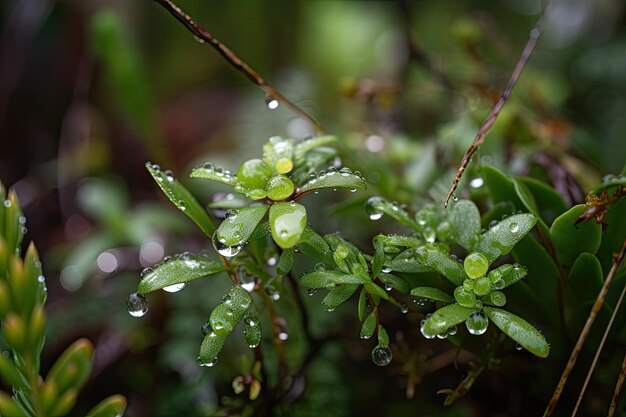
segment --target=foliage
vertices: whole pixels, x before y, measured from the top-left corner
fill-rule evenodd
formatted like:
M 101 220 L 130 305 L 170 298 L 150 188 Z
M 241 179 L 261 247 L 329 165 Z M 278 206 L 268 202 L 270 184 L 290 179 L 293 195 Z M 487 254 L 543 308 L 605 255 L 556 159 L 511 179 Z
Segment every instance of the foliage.
M 0 200 L 4 202 L 0 209 L 0 288 L 2 335 L 8 349 L 0 357 L 0 374 L 2 381 L 13 387 L 13 396 L 0 392 L 0 414 L 7 416 L 62 416 L 68 413 L 74 405 L 78 394 L 90 375 L 94 350 L 92 344 L 86 339 L 77 340 L 58 358 L 44 380 L 40 375 L 40 357 L 45 343 L 46 317 L 44 310 L 47 289 L 37 252 L 33 243 L 29 245 L 24 257 L 20 258 L 22 237 L 26 231 L 26 221 L 14 192 L 5 193 L 4 187 L 0 183 Z M 122 415 L 126 406 L 125 397 L 115 395 L 104 400 L 89 412 L 88 417 L 110 417 Z

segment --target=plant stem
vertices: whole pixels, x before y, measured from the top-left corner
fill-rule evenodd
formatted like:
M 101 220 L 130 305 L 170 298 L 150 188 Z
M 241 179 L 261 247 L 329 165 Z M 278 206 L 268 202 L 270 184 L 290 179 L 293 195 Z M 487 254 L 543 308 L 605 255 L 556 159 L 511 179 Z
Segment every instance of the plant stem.
M 596 317 L 600 311 L 604 303 L 604 299 L 624 257 L 626 250 L 626 239 L 622 245 L 620 251 L 614 255 L 614 262 L 594 303 L 584 326 L 562 374 L 558 384 L 548 404 L 543 416 L 547 417 L 551 415 L 558 402 L 570 373 L 571 373 L 581 350 Z
M 516 65 L 506 86 L 501 96 L 492 108 L 489 114 L 480 128 L 473 142 L 464 155 L 452 185 L 444 201 L 445 208 L 448 204 L 458 186 L 462 176 L 470 161 L 481 145 L 484 141 L 487 134 L 495 122 L 499 114 L 509 97 L 526 64 L 531 56 L 535 46 L 542 32 L 542 29 L 543 11 L 537 23 L 530 32 L 529 38 Z
M 615 388 L 615 390 L 611 402 L 607 417 L 612 417 L 615 413 L 617 406 L 618 401 L 620 396 L 626 374 L 626 355 L 625 355 Z
M 266 83 L 264 79 L 252 68 L 231 50 L 195 21 L 187 14 L 170 0 L 153 0 L 163 7 L 188 29 L 192 34 L 214 49 L 229 63 L 270 96 L 282 103 L 311 124 L 320 135 L 325 132 L 320 123 L 300 107 L 288 99 L 279 92 Z
M 601 340 L 600 344 L 597 349 L 593 360 L 588 372 L 584 383 L 582 387 L 576 404 L 574 409 L 572 413 L 572 417 L 576 415 L 586 389 L 596 365 L 613 323 L 618 311 L 619 311 L 622 302 L 626 291 L 626 285 L 625 285 L 616 304 Z

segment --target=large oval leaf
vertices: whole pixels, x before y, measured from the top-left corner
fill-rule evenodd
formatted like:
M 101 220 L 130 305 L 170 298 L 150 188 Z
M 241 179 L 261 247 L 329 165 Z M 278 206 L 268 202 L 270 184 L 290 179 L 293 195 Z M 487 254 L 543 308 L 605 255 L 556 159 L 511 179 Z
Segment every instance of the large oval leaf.
M 146 167 L 159 186 L 168 198 L 184 213 L 196 223 L 207 236 L 211 237 L 215 230 L 215 226 L 204 209 L 187 189 L 174 178 L 171 174 L 161 171 L 158 166 L 147 162 Z
M 199 167 L 194 168 L 190 174 L 190 177 L 195 178 L 206 179 L 217 182 L 233 186 L 237 183 L 237 177 L 228 171 L 221 168 L 215 168 L 213 164 L 208 162 L 203 165 Z
M 350 284 L 340 285 L 333 289 L 329 291 L 329 292 L 322 301 L 322 307 L 328 311 L 332 311 L 340 305 L 349 299 L 354 293 L 358 287 L 358 285 Z
M 537 207 L 537 213 L 548 225 L 552 224 L 554 220 L 568 209 L 567 205 L 560 194 L 551 187 L 543 182 L 530 177 L 520 177 L 516 179 L 525 185 L 532 194 Z
M 366 282 L 362 277 L 356 275 L 340 273 L 336 271 L 316 270 L 302 276 L 299 280 L 299 284 L 304 287 L 313 289 L 322 288 L 331 288 L 336 285 L 347 284 L 362 284 Z
M 451 304 L 441 308 L 436 311 L 424 322 L 422 332 L 426 334 L 434 336 L 443 333 L 449 328 L 465 321 L 469 318 L 470 315 L 478 310 L 476 309 L 464 307 L 457 304 Z
M 386 266 L 397 272 L 414 273 L 428 272 L 432 270 L 416 258 L 416 254 L 417 248 L 413 247 L 414 248 L 409 248 L 399 253 L 395 258 L 390 261 L 386 263 Z
M 411 295 L 422 298 L 426 298 L 432 300 L 439 301 L 452 304 L 454 301 L 453 297 L 441 290 L 437 288 L 431 287 L 416 287 L 411 290 Z
M 227 270 L 223 263 L 211 260 L 204 256 L 184 253 L 184 254 L 177 255 L 154 266 L 151 272 L 144 273 L 137 289 L 138 293 L 143 294 L 170 286 L 184 283 L 210 275 L 218 273 Z
M 462 285 L 463 281 L 468 278 L 461 264 L 435 245 L 430 244 L 429 244 L 416 248 L 416 259 L 424 265 L 438 272 L 454 284 L 457 285 Z
M 586 252 L 594 255 L 600 246 L 602 236 L 601 226 L 593 221 L 584 222 L 575 226 L 574 221 L 587 209 L 586 205 L 581 204 L 573 207 L 555 220 L 550 229 L 550 236 L 556 252 L 557 258 L 562 265 L 567 266 L 571 265 L 581 252 Z
M 233 246 L 247 242 L 257 226 L 263 218 L 268 209 L 268 205 L 259 205 L 257 206 L 252 206 L 236 210 L 228 211 L 225 219 L 220 225 L 216 232 L 220 242 L 226 245 Z
M 603 275 L 601 266 L 599 260 L 593 255 L 585 252 L 580 254 L 571 267 L 568 277 L 568 282 L 574 290 L 579 305 L 595 300 L 596 296 L 599 292 L 602 286 L 603 280 Z
M 306 192 L 312 190 L 324 188 L 343 188 L 357 190 L 364 190 L 367 188 L 364 180 L 361 176 L 353 174 L 348 168 L 343 168 L 339 171 L 335 170 L 330 170 L 313 178 L 305 183 L 299 188 L 299 192 Z
M 530 324 L 518 316 L 507 311 L 493 307 L 489 307 L 485 306 L 483 310 L 492 322 L 502 331 L 528 351 L 539 357 L 544 358 L 549 355 L 550 347 L 546 340 L 540 332 Z
M 526 213 L 511 216 L 504 219 L 497 224 L 488 229 L 481 237 L 477 245 L 475 246 L 474 251 L 481 253 L 487 257 L 489 264 L 493 263 L 496 259 L 503 255 L 508 254 L 511 250 L 534 226 L 537 220 L 534 214 Z
M 300 239 L 306 227 L 307 215 L 305 207 L 300 204 L 292 202 L 286 202 L 284 203 L 275 203 L 270 208 L 269 217 L 272 236 L 277 245 L 284 249 L 290 248 L 296 245 Z
M 311 228 L 307 226 L 303 232 L 299 241 L 298 242 L 298 247 L 302 252 L 305 255 L 315 261 L 324 263 L 328 267 L 334 266 L 333 253 L 329 245 L 325 239 Z
M 481 222 L 479 210 L 473 202 L 468 200 L 460 200 L 452 205 L 448 210 L 447 215 L 448 221 L 452 227 L 454 232 L 455 241 L 469 252 L 473 252 L 473 248 L 480 238 Z

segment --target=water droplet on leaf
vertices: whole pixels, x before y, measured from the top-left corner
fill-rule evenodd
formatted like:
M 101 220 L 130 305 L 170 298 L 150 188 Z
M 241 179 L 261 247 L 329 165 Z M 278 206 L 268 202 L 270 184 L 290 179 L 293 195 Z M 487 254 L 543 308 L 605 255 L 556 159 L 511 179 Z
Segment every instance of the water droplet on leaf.
M 129 295 L 127 299 L 127 306 L 129 314 L 134 317 L 140 317 L 144 316 L 147 312 L 149 307 L 147 299 L 142 295 L 135 292 Z
M 376 365 L 380 366 L 384 366 L 388 365 L 391 361 L 393 357 L 391 349 L 387 346 L 383 346 L 377 345 L 372 351 L 371 356 L 372 360 Z
M 465 323 L 468 330 L 471 334 L 476 335 L 481 335 L 485 333 L 487 329 L 489 321 L 487 317 L 481 312 L 473 312 L 470 316 Z
M 164 287 L 163 290 L 167 292 L 174 293 L 179 291 L 183 289 L 187 284 L 188 283 L 178 283 L 180 284 L 175 284 L 168 286 Z

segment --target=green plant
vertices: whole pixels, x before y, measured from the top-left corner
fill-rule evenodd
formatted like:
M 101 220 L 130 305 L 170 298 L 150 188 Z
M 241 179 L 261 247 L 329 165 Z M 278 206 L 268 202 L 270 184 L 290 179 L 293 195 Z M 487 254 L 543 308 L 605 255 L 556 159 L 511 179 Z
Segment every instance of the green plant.
M 23 215 L 14 191 L 6 192 L 0 183 L 0 199 L 3 203 L 0 207 L 0 318 L 4 351 L 0 357 L 0 374 L 2 381 L 13 387 L 13 396 L 0 391 L 0 415 L 9 417 L 28 416 L 36 417 L 65 415 L 73 408 L 78 394 L 90 375 L 93 356 L 93 346 L 87 339 L 81 339 L 72 344 L 56 361 L 44 380 L 40 375 L 40 356 L 45 343 L 46 317 L 44 309 L 46 298 L 46 286 L 37 252 L 33 243 L 29 245 L 23 260 L 20 256 L 22 239 L 26 230 L 26 219 Z M 110 417 L 123 415 L 126 404 L 125 398 L 117 394 L 104 400 L 89 412 L 88 417 Z

